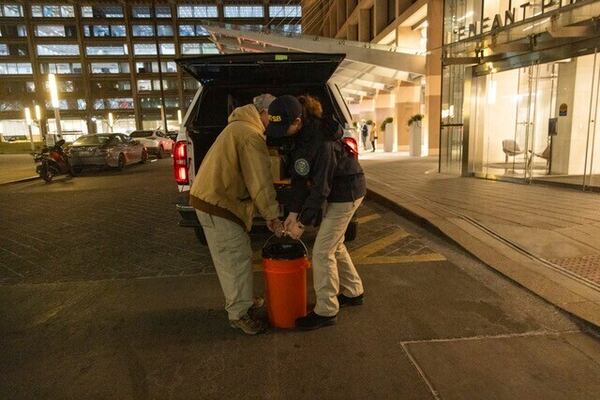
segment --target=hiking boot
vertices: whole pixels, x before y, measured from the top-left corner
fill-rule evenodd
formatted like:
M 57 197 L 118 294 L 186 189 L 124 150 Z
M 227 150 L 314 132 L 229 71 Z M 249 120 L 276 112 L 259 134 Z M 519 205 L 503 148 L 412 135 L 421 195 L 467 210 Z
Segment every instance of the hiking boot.
M 351 306 L 358 306 L 363 304 L 364 302 L 364 293 L 358 296 L 354 297 L 350 297 L 343 295 L 345 294 L 340 294 L 337 296 L 338 302 L 340 307 Z
M 230 320 L 230 326 L 234 328 L 242 330 L 246 334 L 251 335 L 255 335 L 263 332 L 266 330 L 266 326 L 262 321 L 253 318 L 246 314 L 237 320 Z
M 296 328 L 302 330 L 312 330 L 331 325 L 334 325 L 337 321 L 337 315 L 329 317 L 319 315 L 311 311 L 307 316 L 296 319 Z

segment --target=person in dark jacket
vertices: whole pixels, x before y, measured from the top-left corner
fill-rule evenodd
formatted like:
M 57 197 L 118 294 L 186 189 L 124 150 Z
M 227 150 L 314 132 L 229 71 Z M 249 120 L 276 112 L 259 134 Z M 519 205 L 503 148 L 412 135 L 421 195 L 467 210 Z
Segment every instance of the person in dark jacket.
M 269 107 L 269 125 L 266 136 L 274 138 L 294 136 L 290 165 L 292 189 L 290 212 L 284 226 L 289 236 L 300 239 L 306 225 L 319 226 L 312 255 L 314 287 L 317 299 L 314 311 L 296 321 L 298 329 L 314 329 L 335 323 L 340 306 L 362 304 L 364 291 L 361 279 L 344 244 L 344 234 L 355 212 L 362 202 L 366 192 L 364 173 L 358 161 L 346 148 L 342 141 L 343 131 L 338 123 L 331 118 L 324 118 L 321 104 L 314 97 L 308 96 L 295 97 L 287 95 L 277 98 Z

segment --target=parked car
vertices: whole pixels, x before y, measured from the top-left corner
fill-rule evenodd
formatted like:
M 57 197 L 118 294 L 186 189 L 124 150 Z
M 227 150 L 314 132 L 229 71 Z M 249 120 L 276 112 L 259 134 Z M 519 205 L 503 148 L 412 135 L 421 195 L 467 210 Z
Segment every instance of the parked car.
M 325 114 L 331 114 L 342 124 L 350 125 L 352 120 L 349 110 L 337 85 L 328 81 L 346 56 L 342 54 L 289 53 L 243 53 L 226 55 L 209 55 L 175 60 L 182 69 L 199 81 L 201 85 L 182 123 L 173 153 L 175 179 L 181 194 L 176 207 L 181 216 L 180 226 L 194 228 L 199 241 L 205 243 L 204 235 L 193 208 L 189 204 L 189 191 L 202 161 L 207 152 L 227 123 L 228 117 L 234 108 L 251 103 L 254 96 L 263 93 L 270 93 L 276 96 L 286 94 L 299 95 L 308 93 L 321 99 Z M 272 161 L 274 175 L 281 171 L 287 171 L 286 162 L 289 157 L 290 145 L 289 141 L 284 140 L 280 143 L 268 143 L 271 151 L 275 155 Z M 289 203 L 290 190 L 289 181 L 280 173 L 274 181 L 279 203 L 284 205 Z M 351 241 L 356 237 L 357 223 L 355 219 L 349 226 L 346 235 L 346 240 Z M 256 218 L 255 224 L 264 224 L 263 220 Z M 288 211 L 282 205 L 281 217 Z
M 86 135 L 80 137 L 69 147 L 68 152 L 72 173 L 75 174 L 80 173 L 83 168 L 89 166 L 112 167 L 121 170 L 127 165 L 139 162 L 143 163 L 147 161 L 148 157 L 148 152 L 144 146 L 137 140 L 132 139 L 123 134 L 105 133 L 100 134 Z
M 177 135 L 178 137 L 179 132 L 175 130 L 169 130 L 167 134 L 168 137 L 175 142 L 177 139 Z
M 161 130 L 138 130 L 131 132 L 130 137 L 135 139 L 145 146 L 149 154 L 156 155 L 160 159 L 164 158 L 167 154 L 172 152 L 174 141 L 170 138 Z

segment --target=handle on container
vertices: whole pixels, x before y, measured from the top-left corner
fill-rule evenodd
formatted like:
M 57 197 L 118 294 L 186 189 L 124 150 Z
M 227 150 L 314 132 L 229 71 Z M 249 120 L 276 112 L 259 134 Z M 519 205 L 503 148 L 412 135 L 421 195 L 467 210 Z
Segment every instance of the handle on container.
M 300 239 L 292 239 L 299 242 L 303 247 L 305 250 L 306 256 L 309 257 L 309 252 L 307 247 L 305 243 Z M 267 240 L 263 246 L 263 249 L 270 243 L 272 239 L 276 237 L 275 233 L 274 235 L 273 233 Z

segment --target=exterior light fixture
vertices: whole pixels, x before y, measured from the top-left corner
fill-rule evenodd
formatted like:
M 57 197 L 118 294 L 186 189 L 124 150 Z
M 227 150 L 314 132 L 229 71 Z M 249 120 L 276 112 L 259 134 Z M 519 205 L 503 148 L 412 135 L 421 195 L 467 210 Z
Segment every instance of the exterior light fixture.
M 55 74 L 49 74 L 48 77 L 49 88 L 51 97 L 51 104 L 54 109 L 55 117 L 55 123 L 58 140 L 62 139 L 62 130 L 60 116 L 60 105 L 58 95 L 58 88 Z

